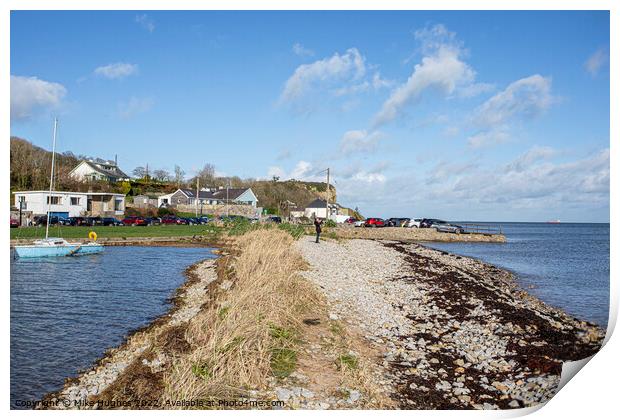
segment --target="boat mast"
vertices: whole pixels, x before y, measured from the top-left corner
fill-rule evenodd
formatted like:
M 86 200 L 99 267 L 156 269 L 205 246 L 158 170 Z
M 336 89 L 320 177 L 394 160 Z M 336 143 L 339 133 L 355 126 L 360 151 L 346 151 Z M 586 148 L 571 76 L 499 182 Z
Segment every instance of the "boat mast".
M 56 117 L 54 120 L 53 142 L 52 151 L 51 174 L 50 177 L 50 186 L 48 200 L 48 205 L 46 225 L 46 234 L 45 238 L 48 239 L 50 219 L 50 212 L 52 199 L 52 195 L 54 174 L 55 155 L 55 151 L 57 131 L 57 127 L 58 121 Z

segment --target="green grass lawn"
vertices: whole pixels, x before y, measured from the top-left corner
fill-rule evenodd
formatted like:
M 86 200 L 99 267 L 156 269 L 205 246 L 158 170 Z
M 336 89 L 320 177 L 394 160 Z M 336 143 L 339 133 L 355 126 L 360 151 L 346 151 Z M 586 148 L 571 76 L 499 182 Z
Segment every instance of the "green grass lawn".
M 88 238 L 88 234 L 91 230 L 97 233 L 98 238 L 139 237 L 169 237 L 188 236 L 206 234 L 214 228 L 208 225 L 161 225 L 159 226 L 100 226 L 96 227 L 72 226 L 61 226 L 63 227 L 50 226 L 49 235 L 53 237 L 74 238 Z M 26 227 L 10 229 L 10 239 L 28 239 L 41 238 L 45 237 L 45 226 L 41 227 Z

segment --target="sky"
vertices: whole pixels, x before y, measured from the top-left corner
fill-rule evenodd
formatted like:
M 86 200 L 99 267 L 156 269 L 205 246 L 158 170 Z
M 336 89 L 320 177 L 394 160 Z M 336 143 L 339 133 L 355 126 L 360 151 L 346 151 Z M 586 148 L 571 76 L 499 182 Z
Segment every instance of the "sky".
M 177 164 L 190 176 L 207 163 L 213 164 L 218 174 L 245 178 L 323 180 L 328 166 L 342 206 L 357 208 L 367 217 L 431 217 L 452 220 L 609 222 L 609 150 L 610 144 L 609 13 L 605 11 L 449 11 L 287 12 L 137 11 L 12 11 L 11 16 L 11 133 L 50 150 L 53 118 L 60 118 L 58 150 L 113 160 L 117 154 L 120 167 L 129 174 L 137 165 L 172 172 Z

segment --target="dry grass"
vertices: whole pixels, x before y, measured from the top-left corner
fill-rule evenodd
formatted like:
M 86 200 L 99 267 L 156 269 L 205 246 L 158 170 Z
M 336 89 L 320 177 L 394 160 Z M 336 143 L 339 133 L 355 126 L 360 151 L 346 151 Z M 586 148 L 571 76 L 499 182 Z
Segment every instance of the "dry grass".
M 219 264 L 218 282 L 220 286 L 232 282 L 228 290 L 221 290 L 189 324 L 184 337 L 191 349 L 188 353 L 176 359 L 171 370 L 164 375 L 165 394 L 164 400 L 234 398 L 245 395 L 244 390 L 265 388 L 269 375 L 286 376 L 295 369 L 303 313 L 321 300 L 321 295 L 312 285 L 297 273 L 305 267 L 305 263 L 293 244 L 293 238 L 281 230 L 262 230 L 248 233 L 235 240 L 231 257 Z

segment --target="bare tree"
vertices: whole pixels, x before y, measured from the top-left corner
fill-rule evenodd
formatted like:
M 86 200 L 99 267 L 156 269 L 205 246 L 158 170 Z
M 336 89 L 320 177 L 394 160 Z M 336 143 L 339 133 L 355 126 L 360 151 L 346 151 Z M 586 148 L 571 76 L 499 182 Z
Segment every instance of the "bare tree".
M 180 188 L 182 181 L 183 183 L 183 178 L 185 174 L 185 171 L 182 170 L 180 166 L 176 165 L 174 170 L 175 174 L 175 181 L 177 185 L 177 188 Z
M 163 169 L 158 169 L 154 171 L 153 170 L 153 174 L 154 178 L 160 181 L 165 182 L 169 180 L 170 176 L 169 172 Z
M 215 176 L 215 169 L 214 165 L 208 163 L 198 172 L 196 177 L 200 180 L 200 185 L 207 186 L 212 186 Z
M 144 178 L 148 174 L 146 169 L 144 167 L 140 166 L 134 169 L 132 173 L 135 176 L 138 178 Z

